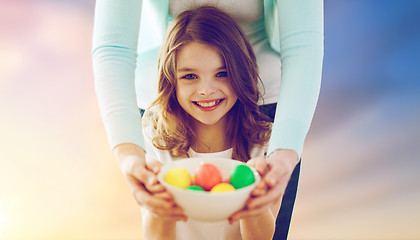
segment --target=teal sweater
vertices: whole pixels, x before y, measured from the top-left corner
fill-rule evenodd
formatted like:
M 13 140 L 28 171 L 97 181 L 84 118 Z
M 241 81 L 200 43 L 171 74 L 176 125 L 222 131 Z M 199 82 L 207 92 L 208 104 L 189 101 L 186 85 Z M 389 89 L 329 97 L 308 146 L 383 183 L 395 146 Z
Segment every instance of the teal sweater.
M 159 48 L 163 40 L 170 17 L 168 13 L 168 0 L 96 0 L 92 53 L 95 79 L 95 88 L 105 128 L 112 148 L 121 143 L 133 143 L 144 148 L 144 141 L 141 128 L 141 120 L 136 100 L 135 79 L 136 60 L 138 55 L 142 56 Z M 291 149 L 297 152 L 300 158 L 305 138 L 311 123 L 317 102 L 320 89 L 323 55 L 323 0 L 264 0 L 264 16 L 267 33 L 271 47 L 281 55 L 281 87 L 277 105 L 276 117 L 273 126 L 272 136 L 269 145 L 269 153 L 277 149 Z

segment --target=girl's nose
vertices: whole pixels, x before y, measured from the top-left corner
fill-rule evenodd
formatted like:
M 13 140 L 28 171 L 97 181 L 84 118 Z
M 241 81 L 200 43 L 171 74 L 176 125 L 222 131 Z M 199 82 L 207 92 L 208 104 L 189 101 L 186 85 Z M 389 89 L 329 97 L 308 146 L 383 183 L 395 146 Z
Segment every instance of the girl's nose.
M 203 89 L 199 91 L 199 94 L 204 96 L 209 95 L 211 95 L 215 93 L 217 91 L 214 89 Z
M 205 96 L 213 94 L 216 92 L 216 85 L 214 81 L 210 79 L 206 79 L 202 81 L 198 90 L 199 94 Z

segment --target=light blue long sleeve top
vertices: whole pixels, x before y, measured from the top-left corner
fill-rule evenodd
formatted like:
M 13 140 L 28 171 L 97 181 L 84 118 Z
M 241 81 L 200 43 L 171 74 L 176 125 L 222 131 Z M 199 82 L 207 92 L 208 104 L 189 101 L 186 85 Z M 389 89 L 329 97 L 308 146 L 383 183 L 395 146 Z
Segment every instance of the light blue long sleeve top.
M 145 65 L 143 69 L 157 68 L 157 59 L 150 58 L 148 62 L 137 62 L 138 55 L 147 57 L 150 52 L 158 51 L 164 37 L 169 19 L 168 0 L 96 0 L 92 53 L 96 92 L 104 124 L 111 148 L 122 143 L 132 143 L 144 148 L 144 142 L 139 108 L 136 99 L 136 87 L 141 88 L 142 84 L 153 84 L 157 79 L 137 79 L 141 86 L 135 84 L 136 70 L 139 64 Z M 304 141 L 309 130 L 316 106 L 320 90 L 322 70 L 324 41 L 323 18 L 323 0 L 264 0 L 264 16 L 266 32 L 271 47 L 280 54 L 281 62 L 281 85 L 277 105 L 276 115 L 269 146 L 269 153 L 277 149 L 290 149 L 295 151 L 301 156 Z

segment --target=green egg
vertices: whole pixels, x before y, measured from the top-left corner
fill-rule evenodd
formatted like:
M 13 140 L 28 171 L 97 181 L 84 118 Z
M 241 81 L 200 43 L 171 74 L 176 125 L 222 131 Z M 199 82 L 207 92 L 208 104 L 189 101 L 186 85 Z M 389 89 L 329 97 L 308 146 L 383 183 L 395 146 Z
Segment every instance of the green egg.
M 255 177 L 253 172 L 249 166 L 245 165 L 237 165 L 233 170 L 230 176 L 230 184 L 235 187 L 235 189 L 243 188 L 252 184 L 255 182 Z
M 201 191 L 206 191 L 201 187 L 196 185 L 192 185 L 187 188 L 188 190 Z

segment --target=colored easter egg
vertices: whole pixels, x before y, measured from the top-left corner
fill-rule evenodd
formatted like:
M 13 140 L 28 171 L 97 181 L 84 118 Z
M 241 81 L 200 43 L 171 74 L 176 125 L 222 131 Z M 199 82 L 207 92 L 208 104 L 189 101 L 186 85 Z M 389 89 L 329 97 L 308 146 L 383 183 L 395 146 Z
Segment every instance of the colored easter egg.
M 185 189 L 190 186 L 191 182 L 191 176 L 187 170 L 183 168 L 179 167 L 175 167 L 168 171 L 168 172 L 164 177 L 164 181 L 171 185 L 176 187 Z
M 197 185 L 201 186 L 204 190 L 209 191 L 217 184 L 222 182 L 222 176 L 220 170 L 214 165 L 210 163 L 204 163 L 197 168 L 194 175 L 195 183 Z
M 255 177 L 253 171 L 246 165 L 237 165 L 233 170 L 230 176 L 230 181 L 231 185 L 235 187 L 235 189 L 237 189 L 245 187 L 254 183 L 255 181 Z
M 221 192 L 234 191 L 235 189 L 231 184 L 227 183 L 220 183 L 216 185 L 211 189 L 210 193 L 211 192 Z
M 201 187 L 196 185 L 192 185 L 188 187 L 187 190 L 202 191 L 206 191 Z

